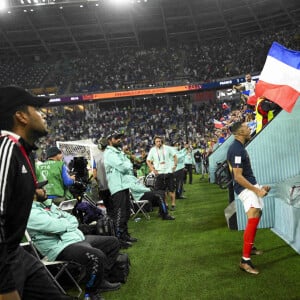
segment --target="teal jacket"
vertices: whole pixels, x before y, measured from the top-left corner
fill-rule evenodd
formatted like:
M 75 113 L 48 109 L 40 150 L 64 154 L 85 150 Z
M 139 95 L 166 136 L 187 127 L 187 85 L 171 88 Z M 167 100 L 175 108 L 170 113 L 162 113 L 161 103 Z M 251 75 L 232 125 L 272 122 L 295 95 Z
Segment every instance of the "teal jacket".
M 61 251 L 71 244 L 85 240 L 84 239 L 84 235 L 78 228 L 78 220 L 72 215 L 59 209 L 55 204 L 51 205 L 50 209 L 46 209 L 42 203 L 34 201 L 32 207 L 27 226 L 27 229 L 34 243 L 38 250 L 43 256 L 47 256 L 49 261 L 54 261 Z
M 180 150 L 176 150 L 177 162 L 177 166 L 175 171 L 177 171 L 183 169 L 185 166 L 185 157 L 187 152 L 188 151 L 184 148 Z
M 145 192 L 147 192 L 151 191 L 150 188 L 149 188 L 144 185 L 133 175 L 125 175 L 124 177 L 124 181 L 129 187 L 131 193 L 134 200 L 137 201 L 141 199 Z
M 193 153 L 190 149 L 189 151 L 187 151 L 185 156 L 184 163 L 186 164 L 190 164 L 195 165 L 195 161 L 194 158 Z
M 110 191 L 112 195 L 118 192 L 130 188 L 129 184 L 124 179 L 124 175 L 133 175 L 133 166 L 131 162 L 127 157 L 125 153 L 121 150 L 112 146 L 108 146 L 104 152 L 104 163 L 108 185 Z

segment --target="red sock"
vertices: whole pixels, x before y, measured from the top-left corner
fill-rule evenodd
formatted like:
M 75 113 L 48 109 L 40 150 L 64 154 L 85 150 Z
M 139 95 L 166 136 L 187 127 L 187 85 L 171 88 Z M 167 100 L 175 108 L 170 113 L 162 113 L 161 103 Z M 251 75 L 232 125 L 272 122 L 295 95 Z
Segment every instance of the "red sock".
M 251 254 L 251 250 L 254 243 L 254 241 L 258 224 L 259 224 L 260 218 L 249 218 L 248 221 L 246 228 L 244 232 L 243 254 L 243 257 L 248 258 L 250 258 Z

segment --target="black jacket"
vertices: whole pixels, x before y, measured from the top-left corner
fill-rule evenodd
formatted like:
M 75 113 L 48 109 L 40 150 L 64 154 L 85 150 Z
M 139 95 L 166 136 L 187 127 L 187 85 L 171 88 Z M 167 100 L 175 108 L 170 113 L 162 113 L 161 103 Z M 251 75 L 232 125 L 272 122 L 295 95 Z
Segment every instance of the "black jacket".
M 0 294 L 11 291 L 16 289 L 10 268 L 13 259 L 13 255 L 23 238 L 30 212 L 35 191 L 35 186 L 33 176 L 27 161 L 20 149 L 19 146 L 6 136 L 1 136 L 0 139 L 0 279 Z M 33 148 L 25 142 L 22 138 L 18 138 L 20 143 L 23 145 L 28 155 L 29 155 Z M 32 161 L 33 169 L 34 165 Z

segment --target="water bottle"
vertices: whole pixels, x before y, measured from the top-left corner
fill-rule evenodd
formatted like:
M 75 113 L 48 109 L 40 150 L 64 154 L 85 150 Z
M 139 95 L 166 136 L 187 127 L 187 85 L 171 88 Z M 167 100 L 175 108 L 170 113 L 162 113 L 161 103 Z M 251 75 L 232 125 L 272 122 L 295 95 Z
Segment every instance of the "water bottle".
M 137 217 L 139 218 L 135 218 L 134 221 L 137 222 L 141 221 L 141 218 Z
M 89 294 L 87 292 L 84 296 L 84 300 L 91 300 L 91 298 Z

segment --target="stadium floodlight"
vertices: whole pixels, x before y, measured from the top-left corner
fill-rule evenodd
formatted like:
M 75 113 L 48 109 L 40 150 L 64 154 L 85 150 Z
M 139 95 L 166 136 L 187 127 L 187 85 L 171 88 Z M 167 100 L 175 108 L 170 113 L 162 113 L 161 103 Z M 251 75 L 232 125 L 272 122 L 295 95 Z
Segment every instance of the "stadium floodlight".
M 147 0 L 0 0 L 0 8 L 6 7 L 7 8 L 13 8 L 43 6 L 54 5 L 58 5 L 58 7 L 62 6 L 66 7 L 67 6 L 77 6 L 84 5 L 84 6 L 92 4 L 98 6 L 103 2 L 104 3 L 109 3 L 117 7 L 123 7 L 128 5 L 129 4 L 137 4 L 149 2 L 151 1 Z M 7 5 L 5 7 L 4 5 L 7 1 Z
M 0 11 L 2 11 L 6 9 L 7 9 L 7 2 L 4 0 L 5 1 L 1 1 L 0 4 Z
M 122 5 L 127 4 L 130 2 L 127 0 L 110 0 L 111 3 L 115 5 Z

